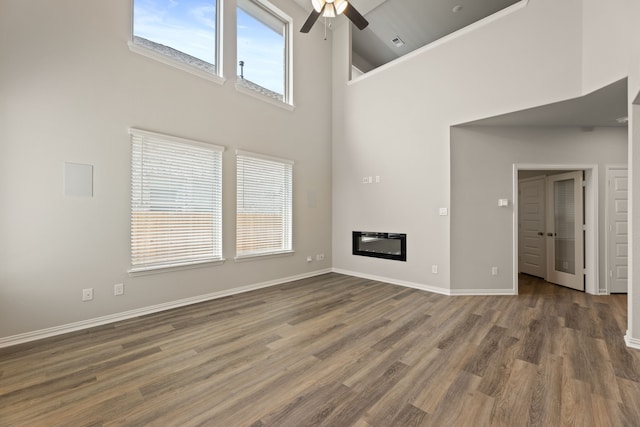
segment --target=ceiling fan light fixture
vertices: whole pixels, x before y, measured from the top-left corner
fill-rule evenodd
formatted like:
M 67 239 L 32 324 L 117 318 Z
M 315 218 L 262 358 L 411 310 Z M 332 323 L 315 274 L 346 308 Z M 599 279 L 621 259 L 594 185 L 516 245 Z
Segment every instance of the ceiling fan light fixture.
M 337 15 L 339 15 L 343 13 L 347 7 L 348 5 L 348 1 L 346 0 L 335 0 L 334 3 L 335 11 Z
M 312 0 L 312 5 L 316 12 L 320 13 L 322 10 L 322 9 L 326 2 L 325 0 Z
M 327 2 L 324 8 L 323 17 L 329 18 L 333 18 L 336 17 L 336 11 L 335 6 L 332 1 L 331 3 Z

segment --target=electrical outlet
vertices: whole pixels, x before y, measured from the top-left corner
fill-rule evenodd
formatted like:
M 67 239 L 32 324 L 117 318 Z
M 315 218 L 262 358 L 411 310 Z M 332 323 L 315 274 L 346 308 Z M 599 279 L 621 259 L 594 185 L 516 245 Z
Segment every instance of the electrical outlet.
M 87 288 L 82 290 L 82 301 L 89 301 L 93 300 L 93 288 Z
M 438 265 L 432 265 L 431 269 L 433 274 L 437 274 L 438 272 Z
M 313 258 L 312 256 L 307 256 L 306 261 L 307 259 L 307 263 L 308 263 L 312 262 Z
M 119 296 L 124 294 L 124 285 L 123 283 L 119 283 L 114 285 L 114 294 L 115 296 Z
M 325 257 L 323 253 L 319 254 L 316 255 L 316 260 L 319 261 L 323 261 Z
M 491 269 L 491 273 L 493 276 L 497 276 L 498 274 L 498 268 L 497 266 L 493 266 Z

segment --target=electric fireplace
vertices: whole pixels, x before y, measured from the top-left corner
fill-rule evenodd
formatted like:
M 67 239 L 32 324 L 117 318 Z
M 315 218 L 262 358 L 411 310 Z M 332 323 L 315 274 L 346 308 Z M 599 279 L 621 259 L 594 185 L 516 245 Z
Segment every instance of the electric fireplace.
M 406 261 L 406 234 L 379 232 L 372 232 L 352 231 L 352 250 L 353 255 L 357 255 L 402 261 Z

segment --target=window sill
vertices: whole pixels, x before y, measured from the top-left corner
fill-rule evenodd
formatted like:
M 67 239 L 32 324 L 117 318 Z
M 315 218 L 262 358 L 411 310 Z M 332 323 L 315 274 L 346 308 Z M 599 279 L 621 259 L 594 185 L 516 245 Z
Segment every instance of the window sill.
M 199 268 L 214 266 L 223 264 L 226 260 L 224 259 L 218 259 L 220 260 L 201 261 L 189 263 L 168 265 L 135 267 L 128 270 L 129 277 L 134 277 L 155 274 L 177 271 Z
M 145 47 L 130 40 L 128 44 L 130 51 L 155 60 L 178 69 L 221 85 L 225 83 L 226 79 L 218 75 L 198 68 L 183 62 L 173 59 L 168 56 Z
M 295 106 L 291 104 L 272 98 L 263 94 L 259 92 L 254 89 L 248 87 L 240 80 L 238 80 L 235 85 L 237 91 L 268 103 L 286 110 L 291 111 L 295 111 Z
M 247 255 L 241 256 L 237 256 L 234 258 L 235 262 L 245 262 L 273 258 L 287 256 L 291 256 L 295 254 L 295 251 L 284 251 L 280 252 L 273 252 L 261 254 Z

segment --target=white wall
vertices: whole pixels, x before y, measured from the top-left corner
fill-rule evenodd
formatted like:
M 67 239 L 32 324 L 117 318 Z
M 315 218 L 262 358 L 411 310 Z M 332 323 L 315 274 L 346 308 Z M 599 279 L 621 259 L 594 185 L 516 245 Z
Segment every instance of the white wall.
M 429 46 L 375 70 L 347 84 L 345 71 L 348 67 L 348 28 L 338 27 L 334 30 L 333 169 L 333 266 L 338 269 L 446 290 L 450 288 L 450 262 L 449 217 L 438 216 L 438 207 L 450 207 L 450 184 L 449 129 L 451 125 L 575 97 L 581 93 L 582 54 L 580 1 L 536 0 L 521 8 L 434 47 Z M 407 263 L 351 256 L 351 230 L 407 232 Z M 362 185 L 362 176 L 381 176 L 381 184 Z M 431 265 L 439 265 L 439 274 L 431 274 Z
M 588 93 L 628 76 L 629 46 L 634 29 L 637 25 L 637 17 L 628 11 L 631 5 L 636 0 L 583 0 L 582 10 L 583 24 L 583 64 L 583 93 Z
M 131 5 L 130 0 L 96 1 L 72 0 L 3 0 L 0 5 L 0 246 L 0 338 L 264 282 L 313 273 L 330 267 L 331 193 L 330 41 L 324 42 L 319 30 L 303 36 L 297 31 L 307 14 L 292 1 L 272 0 L 294 19 L 294 81 L 295 111 L 291 112 L 235 91 L 235 1 L 226 1 L 226 84 L 219 85 L 131 52 L 126 43 L 130 39 Z M 131 278 L 126 273 L 129 266 L 130 141 L 126 130 L 131 126 L 227 146 L 223 159 L 224 265 Z M 235 264 L 235 148 L 263 153 L 294 160 L 294 256 Z M 94 165 L 94 198 L 67 198 L 62 195 L 63 163 L 67 161 Z M 94 287 L 95 301 L 81 303 L 81 288 Z M 113 297 L 113 284 L 125 283 L 125 296 Z M 325 253 L 325 261 L 306 264 L 306 256 Z
M 605 225 L 606 164 L 627 164 L 627 128 L 597 128 L 589 133 L 577 128 L 477 127 L 452 127 L 451 136 L 451 262 L 452 268 L 451 289 L 500 289 L 509 290 L 513 288 L 513 172 L 513 164 L 598 164 L 599 228 L 599 287 L 604 289 L 606 252 Z M 499 198 L 508 198 L 511 202 L 508 208 L 497 207 Z M 491 275 L 491 266 L 498 266 L 500 274 L 496 277 Z

